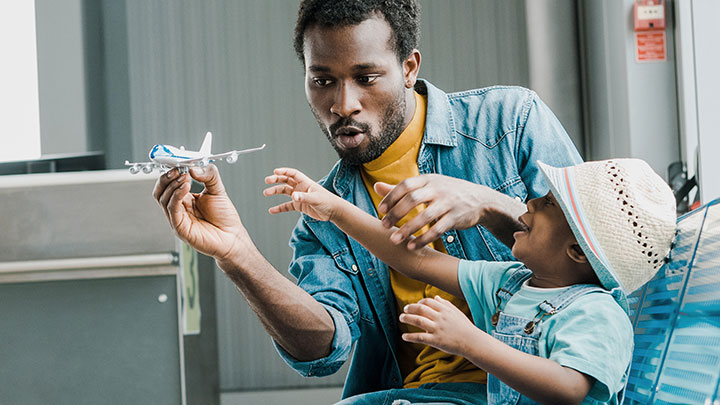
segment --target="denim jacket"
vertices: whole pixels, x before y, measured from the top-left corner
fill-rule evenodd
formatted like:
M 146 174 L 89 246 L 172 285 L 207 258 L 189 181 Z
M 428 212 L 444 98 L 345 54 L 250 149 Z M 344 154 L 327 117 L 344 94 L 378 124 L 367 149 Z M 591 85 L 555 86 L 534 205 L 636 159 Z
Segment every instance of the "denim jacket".
M 418 92 L 427 95 L 426 129 L 418 157 L 419 173 L 437 173 L 481 184 L 523 201 L 543 195 L 549 190 L 535 161 L 540 160 L 553 166 L 565 166 L 581 163 L 580 156 L 556 117 L 534 92 L 520 87 L 492 87 L 447 94 L 426 81 L 420 80 L 416 86 Z M 352 345 L 356 346 L 343 391 L 343 398 L 362 393 L 402 387 L 402 378 L 396 357 L 396 344 L 399 340 L 394 297 L 390 281 L 388 267 L 353 239 L 348 237 L 330 222 L 317 221 L 303 214 L 291 235 L 290 246 L 295 250 L 289 270 L 299 285 L 325 307 L 335 323 L 335 332 L 329 356 L 311 361 L 299 362 L 277 345 L 277 349 L 283 359 L 302 376 L 325 376 L 336 372 L 350 356 Z M 470 260 L 512 260 L 511 251 L 480 225 L 469 229 L 448 231 L 441 235 L 446 251 L 453 256 Z M 327 176 L 320 181 L 324 187 L 372 215 L 378 215 L 367 191 L 358 167 L 339 160 Z

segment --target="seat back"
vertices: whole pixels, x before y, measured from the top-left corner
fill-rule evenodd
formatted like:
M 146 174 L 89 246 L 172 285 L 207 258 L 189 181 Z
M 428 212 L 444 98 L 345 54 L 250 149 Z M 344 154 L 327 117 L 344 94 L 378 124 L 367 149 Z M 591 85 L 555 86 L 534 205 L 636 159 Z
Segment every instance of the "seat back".
M 703 404 L 720 405 L 720 198 L 679 218 L 677 237 L 668 262 L 661 268 L 656 276 L 641 289 L 630 296 L 630 316 L 635 332 L 635 347 L 626 392 L 625 403 L 636 404 L 660 403 Z

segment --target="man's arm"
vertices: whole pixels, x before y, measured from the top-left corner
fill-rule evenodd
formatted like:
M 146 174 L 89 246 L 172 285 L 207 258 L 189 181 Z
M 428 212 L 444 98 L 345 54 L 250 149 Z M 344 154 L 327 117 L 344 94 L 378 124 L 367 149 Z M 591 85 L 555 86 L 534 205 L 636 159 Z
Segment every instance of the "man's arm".
M 283 276 L 259 252 L 249 236 L 225 190 L 216 167 L 211 165 L 202 172 L 193 168 L 189 174 L 179 174 L 177 170 L 172 170 L 158 179 L 153 193 L 178 237 L 200 252 L 215 258 L 218 265 L 236 285 L 273 339 L 297 360 L 306 361 L 328 356 L 335 331 L 333 320 L 324 307 L 305 291 Z M 205 190 L 197 195 L 190 192 L 191 177 L 205 184 Z
M 458 258 L 438 252 L 428 247 L 414 251 L 408 250 L 405 246 L 388 243 L 388 239 L 394 230 L 385 228 L 379 220 L 353 205 L 328 191 L 297 170 L 288 168 L 275 169 L 274 174 L 265 178 L 267 184 L 279 184 L 266 189 L 264 193 L 266 196 L 282 194 L 291 196 L 291 201 L 270 208 L 269 212 L 273 214 L 295 210 L 309 215 L 318 220 L 331 221 L 344 232 L 359 242 L 382 261 L 394 269 L 410 277 L 433 285 L 453 295 L 462 297 L 457 275 Z

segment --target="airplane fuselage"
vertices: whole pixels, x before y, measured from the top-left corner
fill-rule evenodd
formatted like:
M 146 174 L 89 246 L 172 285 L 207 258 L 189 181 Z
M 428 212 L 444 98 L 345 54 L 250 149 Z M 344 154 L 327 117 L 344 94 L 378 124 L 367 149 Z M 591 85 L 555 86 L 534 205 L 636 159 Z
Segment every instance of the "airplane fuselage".
M 169 145 L 158 144 L 153 147 L 150 152 L 149 155 L 150 160 L 161 165 L 173 167 L 197 166 L 197 159 L 207 158 L 202 153 L 195 151 L 190 151 L 182 149 Z

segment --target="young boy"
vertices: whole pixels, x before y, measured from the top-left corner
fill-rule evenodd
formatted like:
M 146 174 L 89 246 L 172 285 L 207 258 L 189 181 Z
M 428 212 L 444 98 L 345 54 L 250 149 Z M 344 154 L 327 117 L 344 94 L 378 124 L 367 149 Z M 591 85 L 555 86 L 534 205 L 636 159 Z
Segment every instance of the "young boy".
M 675 199 L 668 186 L 645 162 L 634 159 L 617 159 L 583 164 L 561 169 L 539 163 L 552 190 L 544 197 L 527 202 L 528 211 L 518 218 L 524 229 L 515 233 L 512 253 L 520 262 L 469 262 L 426 248 L 415 251 L 389 242 L 393 230 L 386 229 L 380 221 L 331 193 L 295 169 L 277 169 L 265 181 L 275 185 L 265 190 L 264 195 L 287 194 L 293 200 L 270 208 L 272 214 L 296 210 L 319 220 L 329 220 L 395 270 L 465 298 L 470 306 L 475 325 L 448 301 L 439 296 L 406 306 L 399 321 L 418 328 L 416 332 L 402 334 L 404 340 L 433 346 L 449 353 L 461 355 L 488 372 L 488 402 L 493 404 L 558 403 L 618 403 L 625 383 L 633 345 L 633 330 L 627 315 L 626 296 L 649 280 L 662 265 L 675 233 Z M 376 191 L 383 196 L 389 191 L 387 185 L 375 184 Z

